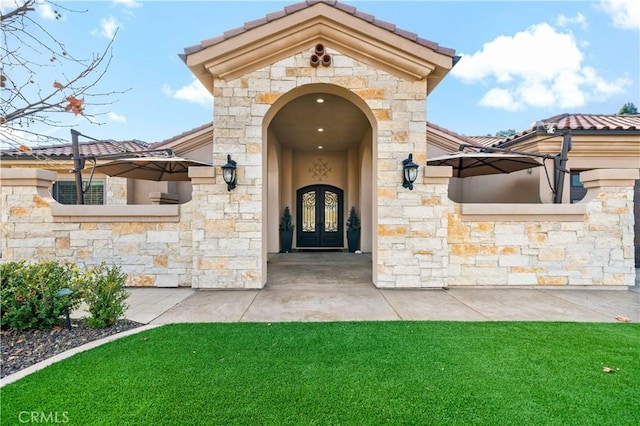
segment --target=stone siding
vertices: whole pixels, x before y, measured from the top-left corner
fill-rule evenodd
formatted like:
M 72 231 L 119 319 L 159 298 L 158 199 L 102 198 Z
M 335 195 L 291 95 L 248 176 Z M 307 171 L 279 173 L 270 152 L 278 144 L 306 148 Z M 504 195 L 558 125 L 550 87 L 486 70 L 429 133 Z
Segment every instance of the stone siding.
M 635 170 L 617 171 L 596 170 L 582 174 L 581 179 L 586 185 L 593 184 L 584 200 L 577 205 L 541 205 L 556 209 L 555 220 L 549 218 L 548 209 L 543 210 L 535 205 L 526 205 L 529 214 L 512 215 L 502 218 L 497 214 L 492 221 L 485 218 L 479 220 L 463 215 L 465 205 L 457 204 L 448 218 L 449 266 L 448 278 L 446 282 L 448 286 L 484 286 L 488 285 L 529 286 L 633 286 L 635 281 L 633 230 L 633 178 L 639 173 Z M 582 211 L 579 217 L 563 220 L 562 211 L 572 213 Z
M 170 206 L 62 206 L 50 196 L 49 189 L 57 178 L 56 173 L 41 170 L 1 169 L 2 240 L 0 245 L 2 261 L 19 260 L 48 260 L 73 261 L 83 266 L 93 266 L 104 262 L 120 265 L 128 277 L 127 285 L 166 287 L 191 286 L 191 251 L 192 247 L 191 236 L 188 231 L 190 207 L 181 205 L 181 222 L 154 215 L 166 212 Z M 78 210 L 77 216 L 69 216 L 63 213 Z
M 238 187 L 230 193 L 221 185 L 208 194 L 207 203 L 211 224 L 204 232 L 202 240 L 194 242 L 194 255 L 208 267 L 222 266 L 236 272 L 217 276 L 213 279 L 198 279 L 198 287 L 219 287 L 238 286 L 245 288 L 262 287 L 262 223 L 264 219 L 262 207 L 263 129 L 265 116 L 274 103 L 287 92 L 311 84 L 330 84 L 348 90 L 364 101 L 375 119 L 377 127 L 377 170 L 376 185 L 379 189 L 377 242 L 379 249 L 377 255 L 378 285 L 386 288 L 400 285 L 420 287 L 423 280 L 420 260 L 411 253 L 414 247 L 421 250 L 422 244 L 415 238 L 426 233 L 423 222 L 417 218 L 430 214 L 434 207 L 423 204 L 420 191 L 398 190 L 398 181 L 402 173 L 402 161 L 412 152 L 417 163 L 426 162 L 426 81 L 408 82 L 349 57 L 327 46 L 328 53 L 332 55 L 332 66 L 311 68 L 308 61 L 314 50 L 309 49 L 237 79 L 227 81 L 220 79 L 214 80 L 214 127 L 213 164 L 224 164 L 229 153 L 238 164 Z M 408 256 L 397 256 L 401 246 L 407 248 Z
M 447 198 L 447 179 L 429 168 L 420 197 L 420 210 L 416 213 L 403 208 L 405 215 L 420 214 L 427 210 L 429 215 L 407 220 L 405 224 L 380 224 L 394 249 L 380 258 L 395 257 L 393 264 L 377 267 L 379 283 L 393 283 L 396 288 L 435 286 L 633 286 L 635 278 L 633 231 L 633 181 L 639 174 L 634 170 L 596 170 L 584 173 L 581 178 L 589 190 L 586 199 L 577 205 L 469 205 L 454 203 Z M 109 206 L 62 206 L 49 196 L 48 189 L 56 178 L 55 173 L 39 170 L 1 169 L 2 261 L 51 259 L 75 261 L 81 265 L 96 265 L 103 261 L 120 265 L 129 276 L 129 286 L 190 286 L 196 288 L 250 288 L 247 283 L 260 281 L 249 271 L 260 271 L 259 266 L 242 254 L 254 248 L 249 242 L 260 237 L 259 227 L 223 218 L 228 209 L 221 205 L 210 207 L 221 184 L 216 184 L 213 167 L 191 170 L 194 186 L 193 202 L 178 206 Z M 487 220 L 485 212 L 495 210 L 494 220 Z M 193 255 L 204 251 L 210 251 L 218 255 Z

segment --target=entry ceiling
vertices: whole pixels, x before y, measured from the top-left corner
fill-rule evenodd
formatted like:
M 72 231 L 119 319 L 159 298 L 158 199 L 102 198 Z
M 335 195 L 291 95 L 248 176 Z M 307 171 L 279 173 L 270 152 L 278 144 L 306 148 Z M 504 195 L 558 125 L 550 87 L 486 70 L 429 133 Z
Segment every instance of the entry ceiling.
M 294 150 L 311 151 L 339 151 L 346 150 L 350 145 L 361 143 L 370 125 L 363 113 L 350 102 L 338 96 L 324 93 L 313 93 L 298 97 L 282 108 L 271 121 L 270 127 L 281 144 Z M 325 102 L 319 103 L 317 99 L 321 99 Z

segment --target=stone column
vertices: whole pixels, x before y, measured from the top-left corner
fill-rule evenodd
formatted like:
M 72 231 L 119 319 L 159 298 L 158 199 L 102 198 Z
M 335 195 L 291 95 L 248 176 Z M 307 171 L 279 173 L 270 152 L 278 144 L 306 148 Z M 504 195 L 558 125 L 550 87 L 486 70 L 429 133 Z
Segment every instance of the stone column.
M 0 249 L 3 259 L 36 259 L 46 256 L 54 256 L 56 248 L 65 249 L 69 244 L 68 239 L 57 239 L 53 231 L 50 203 L 54 201 L 50 194 L 49 190 L 57 178 L 57 173 L 38 169 L 0 169 L 0 186 L 1 192 L 0 205 L 2 214 L 0 232 L 3 236 L 0 240 Z
M 592 236 L 593 245 L 590 250 L 594 266 L 602 269 L 602 280 L 605 285 L 618 285 L 631 286 L 635 285 L 634 208 L 634 185 L 640 174 L 638 169 L 597 169 L 581 173 L 580 178 L 588 192 L 583 202 L 587 201 L 586 225 Z

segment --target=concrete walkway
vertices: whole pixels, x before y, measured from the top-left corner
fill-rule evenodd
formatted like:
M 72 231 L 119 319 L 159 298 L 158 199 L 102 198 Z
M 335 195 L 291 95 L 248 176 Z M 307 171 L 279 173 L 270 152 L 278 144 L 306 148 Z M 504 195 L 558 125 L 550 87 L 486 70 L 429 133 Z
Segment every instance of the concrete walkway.
M 312 285 L 298 287 L 286 286 L 245 291 L 144 288 L 130 289 L 129 309 L 126 317 L 142 323 L 161 324 L 184 322 L 249 322 L 402 320 L 498 321 L 565 321 L 588 322 L 617 322 L 616 317 L 626 317 L 632 322 L 640 322 L 640 293 L 636 291 L 612 290 L 463 289 L 437 290 L 380 290 L 370 285 L 347 284 L 317 287 Z
M 551 321 L 614 322 L 623 317 L 632 322 L 640 322 L 640 292 L 633 290 L 573 289 L 511 289 L 463 288 L 423 290 L 380 290 L 371 285 L 371 260 L 369 256 L 340 253 L 298 253 L 287 255 L 275 255 L 269 261 L 268 272 L 269 282 L 263 290 L 210 290 L 146 288 L 131 288 L 127 318 L 143 323 L 162 324 L 181 322 L 250 322 L 317 321 L 410 320 L 494 321 Z

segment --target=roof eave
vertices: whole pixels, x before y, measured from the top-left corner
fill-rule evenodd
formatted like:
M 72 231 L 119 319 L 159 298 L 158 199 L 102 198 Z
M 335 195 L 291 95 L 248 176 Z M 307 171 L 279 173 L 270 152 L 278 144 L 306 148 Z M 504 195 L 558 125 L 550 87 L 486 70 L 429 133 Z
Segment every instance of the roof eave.
M 441 47 L 434 43 L 419 43 L 403 32 L 399 34 L 380 24 L 374 25 L 356 15 L 347 14 L 342 10 L 323 3 L 317 3 L 291 14 L 286 14 L 248 30 L 225 33 L 226 37 L 212 39 L 197 50 L 196 46 L 185 50 L 184 59 L 196 77 L 212 91 L 212 78 L 233 79 L 306 49 L 319 41 L 324 41 L 329 48 L 333 48 L 358 60 L 380 68 L 409 80 L 429 79 L 428 91 L 433 90 L 455 64 L 455 51 Z

